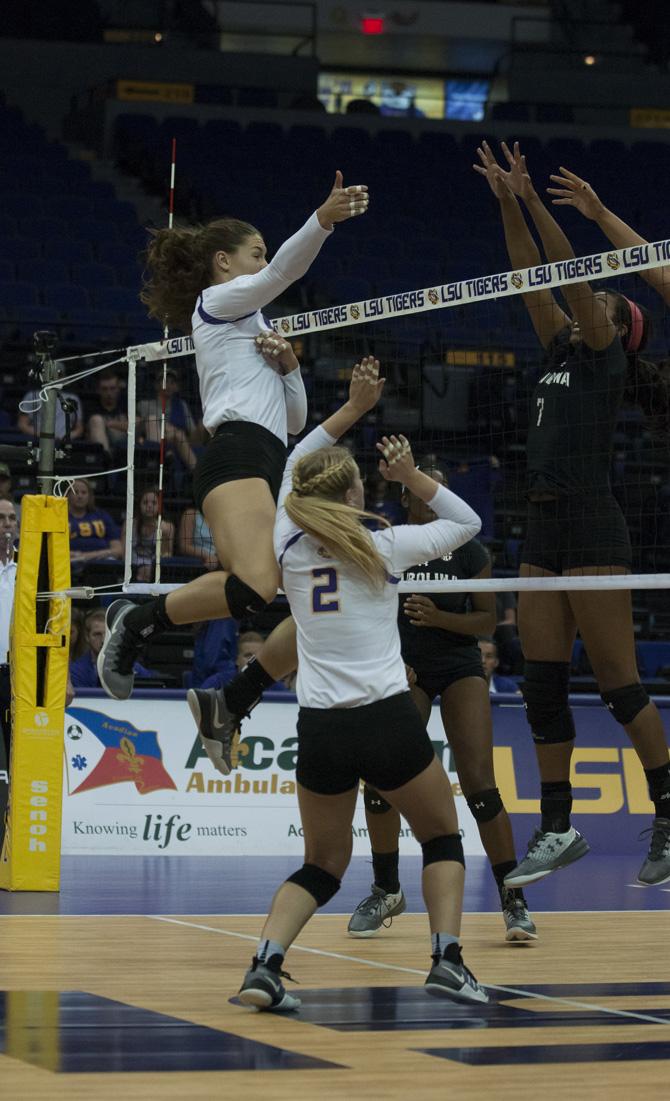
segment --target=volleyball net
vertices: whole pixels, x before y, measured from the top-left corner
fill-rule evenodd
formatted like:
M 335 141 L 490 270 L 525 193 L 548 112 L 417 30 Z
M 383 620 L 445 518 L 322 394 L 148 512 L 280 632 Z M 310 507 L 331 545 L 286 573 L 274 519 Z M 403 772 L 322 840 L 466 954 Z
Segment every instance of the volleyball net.
M 425 468 L 442 468 L 452 489 L 469 502 L 482 518 L 481 539 L 491 551 L 495 576 L 491 580 L 440 582 L 441 589 L 516 591 L 528 588 L 578 589 L 585 588 L 670 589 L 670 497 L 667 438 L 656 438 L 635 396 L 618 407 L 611 461 L 592 444 L 589 453 L 594 462 L 608 463 L 612 488 L 628 522 L 633 552 L 633 573 L 626 575 L 519 578 L 519 567 L 527 516 L 526 442 L 535 411 L 529 404 L 536 382 L 549 370 L 548 361 L 530 321 L 523 295 L 536 290 L 562 291 L 594 284 L 629 298 L 650 310 L 653 336 L 641 358 L 665 367 L 667 312 L 661 295 L 640 277 L 652 269 L 663 274 L 670 263 L 670 239 L 631 248 L 605 252 L 339 304 L 322 304 L 303 312 L 274 316 L 271 324 L 292 343 L 304 370 L 312 425 L 322 420 L 345 399 L 352 366 L 363 355 L 376 355 L 387 381 L 381 405 L 352 431 L 350 440 L 365 477 L 368 507 L 400 523 L 404 517 L 399 487 L 383 483 L 377 473 L 376 440 L 386 432 L 403 432 L 410 439 L 416 460 Z M 127 403 L 128 431 L 122 440 L 117 432 L 101 470 L 69 469 L 57 482 L 56 493 L 63 493 L 77 476 L 97 482 L 99 501 L 110 501 L 125 518 L 123 567 L 117 566 L 118 579 L 84 589 L 142 594 L 173 588 L 217 564 L 210 536 L 190 497 L 191 470 L 204 443 L 192 338 L 177 336 L 112 352 L 61 360 L 61 391 L 115 376 Z M 554 435 L 551 446 L 559 450 L 591 425 L 578 406 L 572 423 Z M 557 517 L 557 538 L 566 540 L 563 551 L 598 522 L 597 514 L 584 516 L 580 535 Z M 595 405 L 613 400 L 607 375 L 592 386 Z M 570 387 L 569 374 L 557 362 L 552 366 L 554 385 Z M 436 588 L 435 583 L 414 580 L 406 586 L 413 591 Z

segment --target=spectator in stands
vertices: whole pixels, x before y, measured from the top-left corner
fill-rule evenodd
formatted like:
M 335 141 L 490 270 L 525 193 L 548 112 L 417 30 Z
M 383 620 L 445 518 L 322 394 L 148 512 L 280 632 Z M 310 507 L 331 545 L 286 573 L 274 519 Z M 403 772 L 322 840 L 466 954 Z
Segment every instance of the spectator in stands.
M 196 456 L 188 441 L 197 434 L 196 425 L 188 405 L 179 395 L 179 376 L 176 368 L 169 367 L 166 376 L 166 402 L 165 439 L 169 448 L 174 450 L 185 467 L 192 471 L 196 464 Z M 154 375 L 155 398 L 140 400 L 137 407 L 139 420 L 138 432 L 146 441 L 158 443 L 160 439 L 163 380 L 163 369 L 161 365 Z
M 88 562 L 106 560 L 121 560 L 123 555 L 122 545 L 118 526 L 107 512 L 96 508 L 93 491 L 89 483 L 83 479 L 75 479 L 68 493 L 71 562 L 74 574 L 80 572 Z
M 9 466 L 5 463 L 0 463 L 0 501 L 7 500 L 11 502 L 16 513 L 17 523 L 20 522 L 21 508 L 19 503 L 15 503 L 13 491 L 12 476 Z
M 208 572 L 219 568 L 219 564 L 210 530 L 201 512 L 192 507 L 186 509 L 182 515 L 179 525 L 177 540 L 178 551 L 180 555 L 200 559 Z
M 394 499 L 392 495 L 394 490 L 390 489 L 388 484 L 375 470 L 366 480 L 366 506 L 367 510 L 386 519 L 391 525 L 404 523 L 405 511 L 399 501 Z
M 483 637 L 478 640 L 479 649 L 481 654 L 484 671 L 490 694 L 505 692 L 518 693 L 519 689 L 515 680 L 509 677 L 501 676 L 496 673 L 499 663 L 498 648 L 493 638 Z
M 236 661 L 237 671 L 241 670 L 251 659 L 255 657 L 264 644 L 265 638 L 261 633 L 253 630 L 249 630 L 240 633 L 238 640 L 237 654 Z
M 68 403 L 69 407 L 68 412 L 70 426 L 69 439 L 74 441 L 83 437 L 84 431 L 84 416 L 80 399 L 76 394 L 63 390 L 56 402 L 55 435 L 57 442 L 64 440 L 67 433 L 66 415 L 60 399 Z M 27 392 L 20 402 L 17 423 L 18 430 L 30 438 L 39 439 L 42 401 L 36 388 Z M 21 409 L 23 405 L 28 406 L 27 410 Z
M 96 688 L 100 686 L 97 670 L 97 658 L 105 636 L 105 611 L 102 607 L 88 613 L 85 618 L 83 631 L 85 642 L 85 649 L 81 656 L 70 663 L 70 678 L 74 688 Z M 148 678 L 152 676 L 151 672 L 136 662 L 134 666 L 134 671 L 137 676 Z
M 229 618 L 194 624 L 194 650 L 191 680 L 192 687 L 220 687 L 228 683 L 236 674 L 237 626 L 235 621 Z
M 127 440 L 128 422 L 126 396 L 122 389 L 118 374 L 110 367 L 98 375 L 96 390 L 97 394 L 96 401 L 92 406 L 87 426 L 88 441 L 101 445 L 109 454 L 116 447 L 124 446 Z
M 146 489 L 139 500 L 139 514 L 133 519 L 132 544 L 132 563 L 135 581 L 148 581 L 153 579 L 154 569 L 156 559 L 157 523 L 159 501 L 158 492 L 154 489 Z M 174 550 L 175 527 L 171 521 L 161 518 L 161 557 L 172 557 Z M 126 520 L 124 519 L 121 529 L 120 539 L 122 547 L 125 547 L 126 531 Z
M 69 657 L 70 663 L 82 656 L 86 649 L 86 640 L 84 630 L 85 613 L 82 608 L 72 605 L 71 610 L 70 637 Z

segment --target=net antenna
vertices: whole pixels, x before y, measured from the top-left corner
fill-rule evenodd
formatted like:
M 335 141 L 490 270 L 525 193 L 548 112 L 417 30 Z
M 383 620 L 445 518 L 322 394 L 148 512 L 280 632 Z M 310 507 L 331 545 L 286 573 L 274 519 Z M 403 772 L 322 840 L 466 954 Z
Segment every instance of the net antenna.
M 158 507 L 156 521 L 156 545 L 154 575 L 154 584 L 160 584 L 161 572 L 162 526 L 164 495 L 163 491 L 164 479 L 166 415 L 167 397 L 167 374 L 168 360 L 163 358 L 162 365 L 161 411 L 159 444 L 158 499 Z M 173 136 L 171 143 L 171 155 L 168 211 L 168 230 L 173 229 L 176 158 L 176 138 Z M 164 331 L 164 340 L 166 344 L 169 336 L 169 328 L 166 320 Z

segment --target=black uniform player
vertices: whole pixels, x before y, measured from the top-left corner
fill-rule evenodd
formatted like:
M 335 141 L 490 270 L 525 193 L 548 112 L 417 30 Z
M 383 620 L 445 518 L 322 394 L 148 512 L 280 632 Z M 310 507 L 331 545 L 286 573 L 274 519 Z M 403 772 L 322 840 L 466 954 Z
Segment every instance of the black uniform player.
M 639 305 L 611 291 L 596 293 L 585 282 L 562 287 L 572 317 L 563 310 L 549 289 L 525 293 L 524 300 L 541 344 L 549 352 L 549 363 L 535 390 L 528 441 L 528 523 L 521 567 L 521 576 L 607 575 L 631 572 L 631 551 L 625 520 L 611 492 L 609 473 L 617 411 L 625 395 L 649 392 L 652 367 L 639 358 L 647 337 L 648 322 Z M 526 857 L 505 882 L 517 886 L 535 881 L 585 855 L 589 845 L 570 825 L 571 803 L 570 765 L 575 732 L 568 699 L 570 658 L 577 629 L 584 641 L 604 703 L 628 733 L 645 770 L 656 813 L 648 855 L 638 875 L 641 882 L 654 885 L 670 879 L 670 765 L 664 731 L 657 709 L 640 683 L 636 663 L 630 590 L 607 589 L 564 592 L 541 590 L 519 594 L 519 629 L 525 660 L 524 700 L 536 747 L 541 779 L 541 827 L 533 837 Z M 474 167 L 485 176 L 499 201 L 508 250 L 513 267 L 535 267 L 541 257 L 517 199 L 522 199 L 540 235 L 547 259 L 552 262 L 574 259 L 572 247 L 534 189 L 517 144 L 513 153 L 502 143 L 510 171 L 503 172 L 486 144 L 478 151 L 481 165 Z
M 427 724 L 434 698 L 439 697 L 444 728 L 464 795 L 474 816 L 499 889 L 508 942 L 533 940 L 537 935 L 521 890 L 504 887 L 504 877 L 517 865 L 510 822 L 495 784 L 490 700 L 476 636 L 490 634 L 495 626 L 495 593 L 434 592 L 431 596 L 417 595 L 399 598 L 399 627 L 403 659 L 408 667 L 413 701 Z M 367 823 L 372 849 L 374 880 L 371 894 L 358 905 L 349 923 L 349 934 L 358 937 L 373 936 L 387 921 L 405 910 L 405 899 L 398 880 L 398 843 L 401 818 L 378 793 L 366 785 L 364 792 Z M 441 581 L 491 577 L 490 560 L 485 548 L 474 539 L 442 558 L 422 564 L 404 573 L 405 581 Z M 433 518 L 429 508 L 411 493 L 404 496 L 409 524 L 425 524 Z M 438 483 L 447 484 L 443 472 L 435 469 L 426 472 Z

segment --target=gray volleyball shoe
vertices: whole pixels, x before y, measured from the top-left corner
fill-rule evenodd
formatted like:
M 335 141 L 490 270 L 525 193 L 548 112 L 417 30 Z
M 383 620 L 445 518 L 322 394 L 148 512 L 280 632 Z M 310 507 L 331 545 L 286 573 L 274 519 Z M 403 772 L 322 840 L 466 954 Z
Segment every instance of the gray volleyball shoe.
M 662 817 L 656 817 L 650 830 L 644 831 L 641 836 L 651 833 L 650 845 L 648 854 L 638 874 L 638 882 L 647 885 L 660 885 L 670 880 L 670 819 Z
M 239 762 L 240 721 L 227 707 L 223 689 L 194 689 L 187 691 L 187 702 L 197 726 L 200 740 L 210 760 L 216 769 L 227 776 Z
M 433 955 L 433 966 L 425 982 L 426 992 L 433 996 L 450 998 L 455 1001 L 485 1004 L 490 1000 L 484 986 L 481 985 L 463 962 L 461 950 L 459 944 L 449 944 L 442 955 Z
M 536 940 L 538 936 L 536 927 L 529 913 L 526 902 L 522 894 L 517 894 L 513 889 L 503 887 L 502 894 L 502 911 L 506 929 L 506 940 L 514 944 L 526 942 L 530 940 Z
M 112 602 L 106 610 L 105 621 L 105 638 L 97 659 L 97 670 L 101 685 L 108 696 L 118 700 L 128 699 L 132 694 L 134 683 L 134 675 L 133 668 L 145 644 L 142 636 L 127 623 L 128 616 L 136 607 L 130 600 L 120 599 Z
M 301 1004 L 300 999 L 286 992 L 281 978 L 287 978 L 293 981 L 288 973 L 281 969 L 282 956 L 276 955 L 262 963 L 254 956 L 251 966 L 247 971 L 238 995 L 239 1000 L 243 1005 L 263 1010 L 270 1010 L 280 1012 L 297 1010 Z
M 363 938 L 374 936 L 381 928 L 390 926 L 393 918 L 404 912 L 406 908 L 406 901 L 402 889 L 395 893 L 388 893 L 374 884 L 371 889 L 372 893 L 358 904 L 348 924 L 348 932 L 352 937 Z
M 504 879 L 504 887 L 521 887 L 545 877 L 551 873 L 578 860 L 589 852 L 588 842 L 572 827 L 564 833 L 555 833 L 536 830 L 531 839 L 526 856 Z

